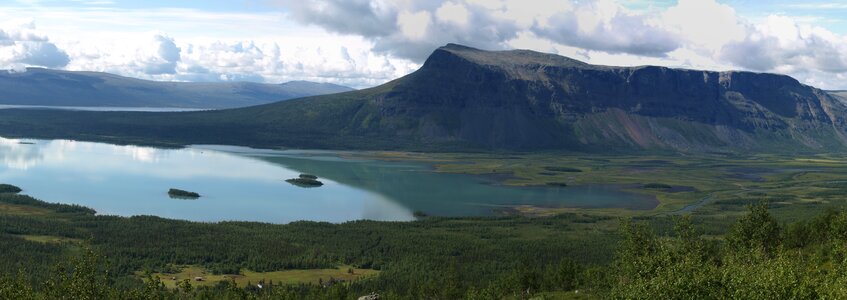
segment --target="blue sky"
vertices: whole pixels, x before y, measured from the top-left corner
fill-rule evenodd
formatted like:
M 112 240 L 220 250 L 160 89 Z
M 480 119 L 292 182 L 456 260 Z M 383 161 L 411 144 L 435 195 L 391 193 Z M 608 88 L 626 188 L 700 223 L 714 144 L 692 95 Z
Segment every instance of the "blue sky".
M 782 15 L 792 17 L 813 24 L 824 27 L 836 33 L 843 34 L 847 34 L 847 1 L 790 1 L 784 0 L 762 1 L 739 0 L 723 1 L 723 2 L 735 8 L 741 15 L 755 20 L 765 18 L 769 15 Z
M 21 70 L 30 66 L 75 70 L 101 71 L 154 80 L 198 81 L 242 80 L 268 82 L 309 80 L 365 87 L 380 84 L 415 70 L 432 50 L 451 41 L 491 50 L 522 48 L 559 54 L 598 64 L 623 65 L 650 65 L 720 70 L 737 69 L 788 74 L 806 83 L 829 89 L 847 89 L 847 1 L 657 0 L 444 0 L 422 1 L 376 0 L 158 0 L 144 1 L 110 0 L 0 0 L 0 68 Z
M 270 10 L 285 11 L 285 7 L 272 1 L 262 0 L 153 0 L 146 1 L 132 0 L 81 0 L 77 1 L 57 0 L 25 1 L 10 1 L 22 6 L 42 6 L 65 7 L 69 6 L 86 7 L 110 7 L 130 9 L 185 8 L 217 12 L 264 12 Z M 778 0 L 767 1 L 757 0 L 724 0 L 719 2 L 732 6 L 743 16 L 751 18 L 761 18 L 771 14 L 776 14 L 794 16 L 811 20 L 832 30 L 839 33 L 847 33 L 847 1 L 800 1 Z M 677 4 L 677 0 L 658 0 L 654 1 L 634 0 L 624 0 L 619 3 L 625 7 L 638 10 L 654 8 L 666 8 Z
M 244 12 L 253 11 L 258 11 L 273 6 L 272 2 L 267 1 L 221 0 L 81 0 L 77 1 L 69 0 L 34 0 L 12 1 L 6 0 L 6 2 L 12 2 L 19 6 L 61 7 L 111 7 L 127 9 L 145 9 L 168 8 L 189 8 L 201 10 L 229 12 L 238 11 Z
M 257 13 L 266 12 L 270 10 L 284 12 L 285 6 L 276 1 L 268 0 L 151 0 L 144 1 L 134 0 L 12 0 L 5 0 L 14 6 L 31 7 L 45 6 L 50 7 L 68 7 L 89 8 L 106 7 L 142 10 L 146 9 L 177 8 L 193 9 L 214 12 L 250 12 Z M 768 1 L 756 0 L 723 0 L 718 2 L 734 7 L 740 15 L 752 19 L 761 19 L 773 14 L 791 16 L 809 23 L 825 27 L 834 32 L 841 34 L 847 33 L 847 1 L 804 1 L 772 0 Z M 678 0 L 657 0 L 653 1 L 639 0 L 623 0 L 618 2 L 623 6 L 635 10 L 664 9 L 677 4 Z
M 847 34 L 847 1 L 829 1 L 765 0 L 722 0 L 717 2 L 732 6 L 739 15 L 752 20 L 758 20 L 763 19 L 770 15 L 780 15 L 793 17 L 808 23 L 818 25 L 840 34 Z M 677 4 L 678 0 L 659 0 L 655 1 L 633 0 L 625 0 L 620 2 L 622 6 L 637 10 L 642 10 L 654 8 L 665 9 Z

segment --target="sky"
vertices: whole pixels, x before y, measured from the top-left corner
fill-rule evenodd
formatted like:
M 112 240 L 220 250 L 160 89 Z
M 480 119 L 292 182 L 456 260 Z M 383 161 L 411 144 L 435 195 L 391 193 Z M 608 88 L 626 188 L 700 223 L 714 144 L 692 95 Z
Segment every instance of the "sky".
M 527 49 L 558 54 L 595 64 L 628 66 L 648 65 L 715 70 L 742 70 L 788 74 L 807 84 L 826 89 L 847 89 L 847 0 L 769 1 L 733 0 L 445 0 L 151 0 L 0 0 L 0 69 L 22 73 L 28 66 L 77 71 L 103 71 L 143 79 L 173 81 L 249 81 L 271 83 L 299 80 L 335 83 L 362 89 L 381 84 L 416 70 L 433 50 L 450 42 L 490 50 Z

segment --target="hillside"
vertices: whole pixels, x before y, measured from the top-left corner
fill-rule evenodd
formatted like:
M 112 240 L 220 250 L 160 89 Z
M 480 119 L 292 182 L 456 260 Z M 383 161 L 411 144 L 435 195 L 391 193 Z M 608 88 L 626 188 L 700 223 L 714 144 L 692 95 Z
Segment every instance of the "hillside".
M 208 108 L 229 108 L 250 106 L 303 97 L 350 91 L 351 88 L 332 84 L 301 81 L 293 81 L 280 84 L 267 84 L 244 82 L 220 82 L 208 83 L 164 82 L 150 81 L 124 77 L 107 73 L 62 71 L 37 68 L 30 68 L 25 72 L 0 72 L 0 90 L 4 91 L 0 96 L 0 104 L 13 105 L 72 106 L 153 107 Z
M 113 141 L 164 142 L 177 144 L 216 143 L 269 147 L 425 150 L 490 150 L 649 151 L 670 151 L 697 152 L 742 150 L 819 152 L 845 149 L 847 106 L 828 93 L 803 84 L 788 76 L 745 72 L 714 72 L 649 66 L 637 67 L 596 66 L 561 56 L 524 50 L 486 51 L 450 44 L 434 51 L 418 71 L 388 83 L 370 89 L 307 98 L 233 110 L 183 113 L 110 113 L 7 110 L 0 112 L 0 135 L 54 138 L 58 137 Z
M 847 102 L 847 91 L 829 91 L 830 95 L 837 97 L 835 98 L 840 98 L 843 102 Z

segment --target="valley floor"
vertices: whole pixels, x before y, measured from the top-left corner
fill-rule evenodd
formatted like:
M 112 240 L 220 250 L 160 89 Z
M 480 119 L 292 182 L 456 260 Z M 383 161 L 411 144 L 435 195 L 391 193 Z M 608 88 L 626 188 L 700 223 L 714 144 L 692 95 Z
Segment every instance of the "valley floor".
M 564 183 L 564 186 L 616 186 L 626 191 L 655 197 L 658 201 L 656 209 L 644 210 L 565 208 L 530 206 L 515 207 L 514 213 L 527 216 L 548 216 L 569 212 L 577 212 L 619 217 L 679 215 L 692 212 L 697 218 L 722 220 L 735 217 L 747 210 L 746 206 L 759 201 L 766 201 L 775 215 L 783 221 L 801 220 L 828 209 L 839 209 L 847 205 L 843 197 L 847 192 L 847 154 L 828 154 L 795 156 L 762 154 L 745 156 L 733 155 L 603 155 L 550 153 L 546 154 L 441 154 L 394 152 L 373 153 L 374 158 L 390 160 L 417 160 L 433 164 L 435 171 L 474 175 L 494 180 L 494 184 L 525 187 L 548 186 Z
M 522 206 L 503 211 L 500 217 L 470 218 L 427 217 L 411 222 L 354 221 L 341 224 L 298 222 L 282 225 L 245 222 L 200 223 L 141 216 L 131 218 L 96 215 L 93 210 L 78 206 L 46 203 L 23 195 L 0 194 L 0 248 L 5 250 L 0 266 L 7 278 L 0 280 L 0 296 L 31 286 L 35 294 L 73 288 L 74 279 L 91 283 L 91 289 L 104 293 L 165 293 L 176 300 L 231 293 L 241 298 L 352 299 L 375 291 L 388 298 L 488 299 L 493 298 L 649 298 L 660 288 L 690 296 L 760 298 L 846 295 L 835 287 L 847 277 L 839 262 L 842 250 L 837 241 L 847 230 L 842 225 L 847 187 L 847 158 L 837 154 L 797 157 L 764 155 L 742 156 L 707 155 L 699 156 L 613 156 L 546 154 L 435 154 L 372 152 L 368 157 L 389 160 L 414 160 L 432 163 L 436 172 L 472 174 L 493 183 L 528 187 L 553 184 L 562 188 L 584 185 L 616 185 L 627 191 L 656 197 L 657 207 L 647 210 L 564 208 Z M 259 284 L 275 286 L 276 292 L 256 291 Z M 748 279 L 748 289 L 732 285 Z M 767 284 L 787 285 L 780 291 Z M 752 294 L 769 288 L 773 294 Z

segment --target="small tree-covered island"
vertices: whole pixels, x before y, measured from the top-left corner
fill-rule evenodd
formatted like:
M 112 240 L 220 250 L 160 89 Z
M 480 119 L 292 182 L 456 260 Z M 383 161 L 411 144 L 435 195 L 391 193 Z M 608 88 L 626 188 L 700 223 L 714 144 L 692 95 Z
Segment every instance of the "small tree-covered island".
M 285 180 L 287 182 L 291 184 L 296 186 L 310 188 L 323 186 L 323 183 L 317 179 L 318 177 L 314 175 L 308 174 L 300 174 L 297 178 L 293 178 Z
M 0 184 L 0 193 L 11 193 L 16 194 L 21 192 L 23 190 L 22 189 L 16 186 L 8 184 Z
M 167 193 L 170 197 L 180 199 L 197 199 L 201 197 L 202 196 L 198 193 L 184 190 L 174 188 L 170 188 Z

